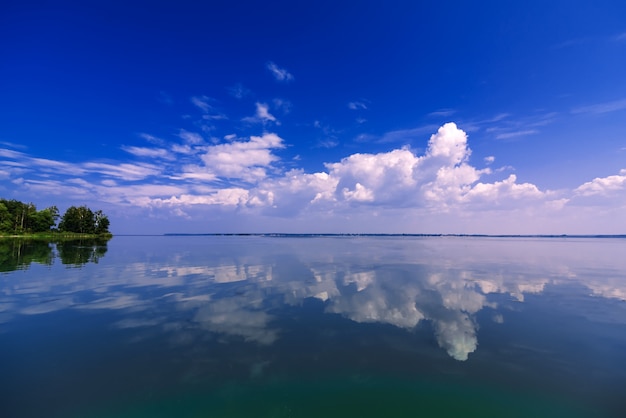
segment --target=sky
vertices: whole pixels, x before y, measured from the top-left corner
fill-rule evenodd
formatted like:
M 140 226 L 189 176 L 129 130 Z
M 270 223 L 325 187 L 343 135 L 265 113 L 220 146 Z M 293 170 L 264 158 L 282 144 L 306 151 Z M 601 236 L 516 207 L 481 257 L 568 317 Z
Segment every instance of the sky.
M 70 206 L 84 205 L 109 215 L 113 234 L 266 232 L 307 233 L 626 234 L 626 3 L 619 1 L 265 1 L 126 1 L 92 2 L 5 0 L 0 7 L 0 197 L 34 203 L 39 210 L 55 204 L 62 212 Z

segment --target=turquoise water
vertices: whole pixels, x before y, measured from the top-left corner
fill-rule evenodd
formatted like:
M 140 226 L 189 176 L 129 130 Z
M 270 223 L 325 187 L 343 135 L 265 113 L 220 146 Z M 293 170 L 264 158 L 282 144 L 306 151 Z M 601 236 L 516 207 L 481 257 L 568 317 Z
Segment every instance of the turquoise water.
M 165 237 L 116 237 L 107 243 L 0 243 L 0 409 L 2 417 L 410 417 L 622 417 L 626 402 L 626 239 L 429 237 L 265 237 L 169 236 Z

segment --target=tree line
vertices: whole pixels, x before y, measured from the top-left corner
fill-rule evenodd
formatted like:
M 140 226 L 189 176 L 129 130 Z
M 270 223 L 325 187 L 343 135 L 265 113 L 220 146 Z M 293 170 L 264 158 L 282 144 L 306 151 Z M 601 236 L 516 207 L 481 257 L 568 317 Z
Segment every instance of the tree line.
M 101 210 L 93 211 L 86 206 L 72 206 L 61 216 L 57 207 L 53 206 L 40 210 L 32 203 L 26 203 L 15 200 L 0 199 L 0 234 L 20 235 L 37 233 L 56 232 L 105 235 L 110 234 L 109 230 L 110 222 L 108 218 Z

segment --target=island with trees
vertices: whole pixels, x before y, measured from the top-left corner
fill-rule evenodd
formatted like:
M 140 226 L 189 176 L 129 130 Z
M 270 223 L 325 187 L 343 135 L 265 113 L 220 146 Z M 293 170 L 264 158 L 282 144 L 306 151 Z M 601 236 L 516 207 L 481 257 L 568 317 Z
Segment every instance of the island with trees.
M 89 237 L 108 238 L 113 237 L 109 230 L 110 222 L 108 218 L 101 210 L 93 211 L 86 206 L 70 206 L 61 217 L 57 206 L 52 206 L 38 211 L 34 203 L 24 203 L 17 200 L 9 200 L 0 198 L 0 237 L 45 237 L 66 238 Z

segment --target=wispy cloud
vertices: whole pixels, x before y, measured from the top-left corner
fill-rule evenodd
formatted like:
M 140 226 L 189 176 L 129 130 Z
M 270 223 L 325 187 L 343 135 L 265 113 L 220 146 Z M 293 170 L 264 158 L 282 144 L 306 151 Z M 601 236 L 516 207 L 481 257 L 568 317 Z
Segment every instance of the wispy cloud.
M 194 105 L 203 111 L 203 112 L 208 113 L 212 108 L 210 102 L 212 99 L 206 96 L 195 96 L 190 99 L 193 105 Z
M 83 163 L 83 167 L 88 170 L 99 174 L 117 178 L 128 181 L 133 181 L 142 180 L 148 177 L 155 176 L 161 173 L 161 170 L 158 166 L 150 164 L 132 164 L 128 163 L 118 164 L 113 164 L 93 162 Z
M 130 146 L 122 146 L 121 149 L 131 154 L 139 157 L 158 158 L 166 159 L 170 160 L 174 158 L 169 151 L 164 149 L 158 148 L 153 148 Z
M 536 134 L 538 133 L 538 131 L 533 129 L 529 130 L 525 130 L 510 132 L 506 132 L 500 133 L 495 136 L 496 139 L 509 139 Z
M 484 121 L 484 123 L 494 123 L 505 119 L 511 116 L 509 113 L 499 113 L 491 118 Z
M 269 112 L 269 107 L 267 104 L 258 102 L 254 105 L 256 105 L 256 112 L 254 116 L 246 117 L 241 120 L 249 123 L 264 123 L 273 122 L 277 124 L 280 124 L 274 115 Z
M 182 129 L 181 129 L 178 135 L 186 143 L 192 145 L 196 145 L 204 143 L 204 139 L 203 138 L 200 134 Z
M 626 99 L 617 100 L 579 107 L 572 110 L 571 113 L 576 114 L 588 113 L 591 114 L 600 114 L 612 112 L 619 111 L 626 109 Z
M 365 110 L 368 108 L 365 102 L 363 101 L 354 101 L 347 104 L 348 108 L 352 110 Z
M 451 109 L 445 108 L 447 109 L 442 109 L 429 113 L 428 116 L 433 117 L 447 117 L 452 115 L 457 112 L 456 111 L 455 109 Z
M 293 75 L 284 68 L 279 67 L 278 65 L 271 61 L 266 64 L 266 67 L 274 77 L 277 81 L 286 82 L 293 81 L 294 78 Z
M 15 159 L 26 158 L 26 154 L 22 153 L 22 152 L 6 149 L 0 149 L 0 157 L 10 158 Z
M 325 148 L 328 149 L 338 147 L 339 143 L 336 139 L 332 138 L 327 138 L 325 139 L 319 140 L 317 143 L 317 147 L 321 148 Z
M 6 141 L 0 141 L 0 145 L 5 146 L 16 149 L 24 149 L 28 148 L 26 146 L 22 144 L 18 144 Z
M 143 139 L 150 143 L 160 145 L 162 145 L 166 142 L 164 140 L 155 136 L 145 133 L 141 133 L 137 135 Z

